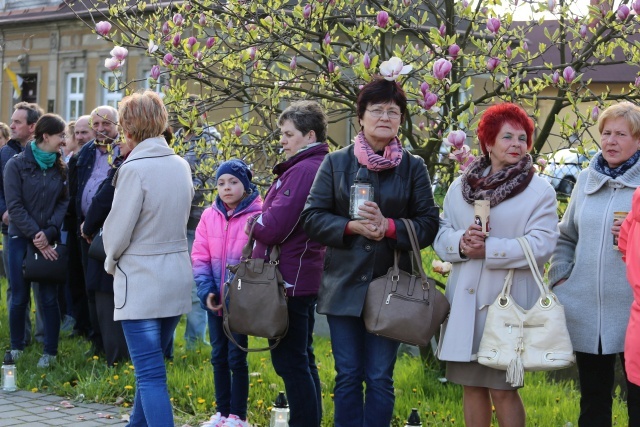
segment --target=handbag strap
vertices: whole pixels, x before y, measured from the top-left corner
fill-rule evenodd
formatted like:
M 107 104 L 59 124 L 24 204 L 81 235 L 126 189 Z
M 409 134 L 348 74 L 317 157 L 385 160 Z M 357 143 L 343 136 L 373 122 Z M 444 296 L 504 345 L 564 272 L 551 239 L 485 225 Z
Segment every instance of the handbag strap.
M 523 236 L 517 238 L 517 240 L 521 246 L 526 259 L 535 281 L 538 287 L 542 299 L 546 299 L 549 294 L 551 293 L 546 285 L 540 272 L 532 250 L 527 239 Z M 511 293 L 511 288 L 513 280 L 514 269 L 510 269 L 506 277 L 500 296 L 501 300 L 507 301 L 507 300 Z
M 412 249 L 413 256 L 418 267 L 421 279 L 422 285 L 423 290 L 428 290 L 430 285 L 429 286 L 428 277 L 424 270 L 422 263 L 416 230 L 412 220 L 401 218 L 401 220 L 404 224 L 407 230 Z M 398 273 L 398 269 L 399 253 L 401 252 L 396 249 L 394 251 L 394 274 Z
M 242 259 L 246 260 L 251 259 L 251 255 L 254 247 L 255 239 L 253 235 L 254 228 L 257 222 L 258 221 L 254 221 L 251 226 L 249 234 L 249 238 L 247 244 L 243 247 L 242 254 Z M 280 255 L 280 249 L 279 245 L 274 245 L 271 250 L 269 257 L 269 262 L 273 264 L 278 264 L 278 260 Z

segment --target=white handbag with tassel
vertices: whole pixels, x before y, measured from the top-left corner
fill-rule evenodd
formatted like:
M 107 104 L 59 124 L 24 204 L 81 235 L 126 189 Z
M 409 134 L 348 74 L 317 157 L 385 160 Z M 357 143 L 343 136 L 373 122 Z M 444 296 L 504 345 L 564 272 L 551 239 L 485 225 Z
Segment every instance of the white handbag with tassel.
M 510 292 L 514 273 L 513 269 L 509 270 L 502 290 L 493 304 L 489 306 L 485 325 L 477 356 L 478 363 L 495 369 L 506 370 L 506 382 L 515 388 L 524 385 L 524 371 L 543 371 L 567 368 L 576 361 L 566 324 L 564 309 L 553 292 L 548 287 L 540 273 L 528 241 L 523 237 L 518 237 L 518 241 L 522 247 L 540 292 L 540 298 L 529 310 L 525 310 L 516 303 Z

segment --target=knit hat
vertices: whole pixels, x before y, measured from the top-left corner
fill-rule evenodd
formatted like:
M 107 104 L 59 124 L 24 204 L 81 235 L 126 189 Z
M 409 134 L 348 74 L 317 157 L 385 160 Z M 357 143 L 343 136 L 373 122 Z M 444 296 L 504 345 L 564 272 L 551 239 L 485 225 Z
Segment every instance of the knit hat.
M 248 166 L 242 161 L 238 159 L 231 159 L 221 164 L 218 169 L 216 175 L 216 182 L 219 178 L 219 177 L 225 174 L 229 174 L 235 177 L 240 180 L 244 187 L 246 193 L 251 193 L 251 188 L 250 183 L 252 178 L 252 174 Z

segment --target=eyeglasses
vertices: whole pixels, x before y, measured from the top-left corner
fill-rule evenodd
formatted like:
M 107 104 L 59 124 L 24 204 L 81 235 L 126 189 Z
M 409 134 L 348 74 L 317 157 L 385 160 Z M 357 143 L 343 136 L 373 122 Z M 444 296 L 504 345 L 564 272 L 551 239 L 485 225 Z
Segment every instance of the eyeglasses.
M 63 140 L 68 138 L 68 135 L 65 133 L 61 133 L 57 135 L 62 139 L 63 139 Z
M 371 110 L 367 109 L 366 111 L 370 113 L 372 117 L 377 118 L 382 118 L 386 112 L 387 117 L 391 120 L 395 120 L 400 118 L 401 117 L 401 113 L 397 111 L 393 110 L 387 110 L 377 109 Z

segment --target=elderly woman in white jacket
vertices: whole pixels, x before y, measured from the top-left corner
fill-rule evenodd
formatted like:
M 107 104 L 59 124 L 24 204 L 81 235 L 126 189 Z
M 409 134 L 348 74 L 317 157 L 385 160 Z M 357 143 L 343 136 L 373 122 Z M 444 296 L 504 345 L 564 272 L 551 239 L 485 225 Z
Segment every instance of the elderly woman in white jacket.
M 485 325 L 488 305 L 493 303 L 502 289 L 506 275 L 510 269 L 515 269 L 511 294 L 519 305 L 528 309 L 540 298 L 539 291 L 517 238 L 524 236 L 530 245 L 540 268 L 550 256 L 558 237 L 555 190 L 535 173 L 529 152 L 532 146 L 533 123 L 522 108 L 514 104 L 506 103 L 489 107 L 481 118 L 477 132 L 483 156 L 476 159 L 469 165 L 462 177 L 455 180 L 447 192 L 439 232 L 433 246 L 442 260 L 454 263 L 447 283 L 446 295 L 451 304 L 450 316 L 441 336 L 439 346 L 439 358 L 447 362 L 447 380 L 463 385 L 465 425 L 469 426 L 489 427 L 494 404 L 499 424 L 503 426 L 525 426 L 525 411 L 517 389 L 506 382 L 505 372 L 484 366 L 476 362 L 476 356 Z M 474 220 L 474 200 L 490 200 L 490 235 L 486 237 Z
M 135 368 L 136 390 L 134 403 L 128 426 L 174 427 L 172 408 L 167 387 L 164 353 L 171 341 L 181 315 L 191 311 L 191 285 L 193 280 L 186 233 L 191 203 L 194 193 L 189 165 L 168 146 L 161 133 L 167 128 L 168 116 L 165 107 L 158 95 L 151 90 L 126 97 L 120 102 L 119 115 L 123 137 L 132 150 L 114 177 L 115 194 L 111 211 L 104 225 L 103 239 L 106 254 L 105 269 L 114 276 L 114 295 L 115 307 L 114 320 L 121 320 L 127 344 Z
M 633 192 L 640 184 L 640 108 L 628 102 L 622 102 L 609 107 L 602 112 L 598 121 L 602 150 L 595 155 L 588 166 L 579 176 L 560 226 L 560 239 L 552 257 L 548 277 L 555 293 L 564 304 L 567 324 L 576 356 L 581 394 L 579 426 L 610 426 L 612 422 L 612 406 L 616 359 L 619 355 L 624 367 L 624 352 L 625 336 L 633 295 L 626 277 L 626 268 L 619 251 L 614 248 L 614 237 L 618 236 L 622 220 L 614 221 L 614 212 L 630 212 Z M 640 426 L 640 389 L 627 381 L 628 389 L 627 403 L 630 426 Z

